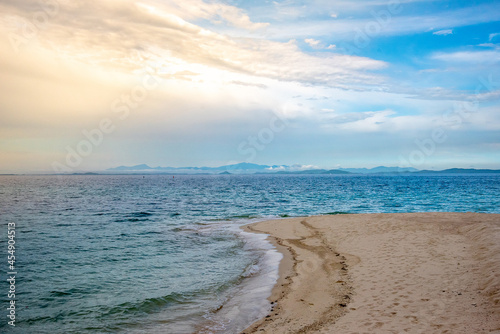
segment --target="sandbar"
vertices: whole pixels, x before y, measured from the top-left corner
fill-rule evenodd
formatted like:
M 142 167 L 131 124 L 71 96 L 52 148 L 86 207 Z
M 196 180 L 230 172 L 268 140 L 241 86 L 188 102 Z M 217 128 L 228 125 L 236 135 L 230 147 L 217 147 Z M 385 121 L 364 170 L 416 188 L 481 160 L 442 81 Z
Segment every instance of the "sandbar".
M 266 317 L 256 322 L 241 333 L 343 333 L 500 333 L 500 214 L 464 213 L 395 213 L 391 214 L 348 214 L 272 220 L 244 226 L 249 231 L 268 234 L 271 241 L 284 256 L 280 264 L 280 277 L 269 298 L 271 312 Z

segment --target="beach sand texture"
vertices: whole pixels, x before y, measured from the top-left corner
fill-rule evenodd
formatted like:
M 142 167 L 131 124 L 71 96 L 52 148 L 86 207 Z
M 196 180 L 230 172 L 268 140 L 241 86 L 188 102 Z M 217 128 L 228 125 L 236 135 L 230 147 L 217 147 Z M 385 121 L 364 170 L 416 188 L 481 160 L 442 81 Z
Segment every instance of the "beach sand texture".
M 394 214 L 355 214 L 286 219 L 256 223 L 245 227 L 250 231 L 266 233 L 285 256 L 280 265 L 280 278 L 269 299 L 273 309 L 267 317 L 258 321 L 241 333 L 455 333 L 500 333 L 500 215 L 471 213 L 398 213 Z

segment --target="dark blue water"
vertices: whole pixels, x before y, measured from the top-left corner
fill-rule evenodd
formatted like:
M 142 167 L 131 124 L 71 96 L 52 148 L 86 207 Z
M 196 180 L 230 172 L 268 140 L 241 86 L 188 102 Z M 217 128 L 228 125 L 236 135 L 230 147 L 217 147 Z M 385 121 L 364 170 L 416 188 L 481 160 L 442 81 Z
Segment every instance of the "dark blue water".
M 0 273 L 2 277 L 0 287 L 0 332 L 20 333 L 155 333 L 234 332 L 264 312 L 256 299 L 265 300 L 266 291 L 258 291 L 258 286 L 272 286 L 272 280 L 265 281 L 265 276 L 272 277 L 279 257 L 270 253 L 268 244 L 260 237 L 242 233 L 238 227 L 249 222 L 266 218 L 345 213 L 448 211 L 500 213 L 500 175 L 400 176 L 314 176 L 272 175 L 236 176 L 149 176 L 0 176 Z M 16 328 L 7 324 L 8 289 L 7 278 L 7 225 L 10 221 L 16 223 Z M 242 311 L 246 316 L 228 311 L 238 303 L 257 306 L 252 310 Z M 234 318 L 230 321 L 218 315 L 220 307 Z M 243 293 L 255 289 L 248 296 Z

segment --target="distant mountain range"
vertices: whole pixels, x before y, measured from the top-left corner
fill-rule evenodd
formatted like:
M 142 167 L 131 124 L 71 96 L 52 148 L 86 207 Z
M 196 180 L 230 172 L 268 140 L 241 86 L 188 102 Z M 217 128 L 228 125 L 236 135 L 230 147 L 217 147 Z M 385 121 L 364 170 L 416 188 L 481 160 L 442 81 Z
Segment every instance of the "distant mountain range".
M 483 174 L 500 173 L 500 170 L 482 169 L 472 169 L 454 168 L 450 168 L 452 169 L 441 170 L 443 171 L 422 170 L 418 171 L 418 173 L 422 174 L 424 174 L 444 173 L 449 174 L 468 174 L 472 173 L 479 174 Z
M 262 165 L 245 162 L 241 163 L 215 167 L 153 167 L 143 164 L 132 166 L 121 166 L 107 169 L 105 173 L 122 174 L 144 173 L 153 174 L 436 174 L 479 173 L 483 174 L 488 173 L 500 173 L 500 170 L 482 169 L 469 169 L 455 168 L 438 171 L 426 170 L 420 170 L 410 167 L 403 168 L 401 167 L 389 167 L 381 166 L 369 169 L 367 168 L 357 168 L 321 169 L 310 166 L 298 165 Z
M 177 172 L 181 171 L 210 172 L 212 173 L 217 172 L 246 171 L 260 171 L 277 169 L 282 167 L 286 168 L 289 166 L 284 166 L 272 165 L 274 166 L 261 165 L 250 163 L 237 163 L 239 164 L 228 165 L 217 167 L 151 167 L 145 164 L 143 164 L 132 166 L 121 166 L 113 168 L 107 169 L 107 171 L 115 171 L 120 172 L 129 171 L 154 171 Z
M 416 169 L 411 167 L 404 168 L 400 167 L 388 167 L 380 166 L 373 168 L 369 169 L 365 168 L 342 168 L 339 170 L 349 171 L 347 172 L 354 173 L 368 174 L 381 173 L 398 173 L 415 172 L 420 171 Z

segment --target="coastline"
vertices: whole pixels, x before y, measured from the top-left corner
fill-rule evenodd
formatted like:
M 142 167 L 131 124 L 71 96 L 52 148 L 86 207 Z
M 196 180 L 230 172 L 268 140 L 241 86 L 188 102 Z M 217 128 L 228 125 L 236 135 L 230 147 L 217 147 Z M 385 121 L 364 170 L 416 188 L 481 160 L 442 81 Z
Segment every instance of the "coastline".
M 500 333 L 500 218 L 500 214 L 460 213 L 397 213 L 393 214 L 355 214 L 294 218 L 261 222 L 243 226 L 244 231 L 268 234 L 270 240 L 284 256 L 280 264 L 278 281 L 268 299 L 271 307 L 271 312 L 240 333 L 357 333 L 361 332 L 384 333 L 441 333 L 447 330 L 454 333 Z
M 266 299 L 274 288 L 279 276 L 279 268 L 283 256 L 268 239 L 265 234 L 249 232 L 237 225 L 228 222 L 225 227 L 236 235 L 244 244 L 245 252 L 251 253 L 254 260 L 247 266 L 245 271 L 241 276 L 241 281 L 227 289 L 224 296 L 220 300 L 219 308 L 208 310 L 204 316 L 205 320 L 196 326 L 193 332 L 199 334 L 227 334 L 240 332 L 257 320 L 267 315 L 271 307 Z

